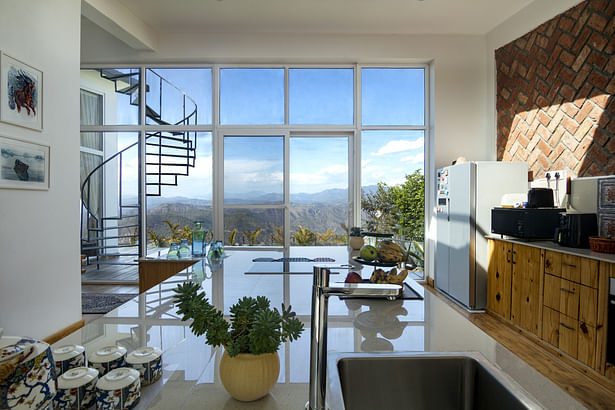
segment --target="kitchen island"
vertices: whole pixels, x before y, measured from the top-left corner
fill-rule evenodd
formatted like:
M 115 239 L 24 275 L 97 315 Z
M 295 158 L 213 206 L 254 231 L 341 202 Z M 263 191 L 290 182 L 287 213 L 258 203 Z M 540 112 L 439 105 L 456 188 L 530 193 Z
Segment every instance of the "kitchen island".
M 312 274 L 253 273 L 255 264 L 285 262 L 253 262 L 255 258 L 269 257 L 276 259 L 284 257 L 333 258 L 336 264 L 354 263 L 345 247 L 296 247 L 285 251 L 269 250 L 228 251 L 229 257 L 219 264 L 212 266 L 203 259 L 56 343 L 54 347 L 71 343 L 84 345 L 88 353 L 108 345 L 122 345 L 130 351 L 145 345 L 160 348 L 163 352 L 163 378 L 152 385 L 143 387 L 139 409 L 302 409 L 308 398 L 310 322 Z M 567 409 L 584 408 L 581 404 L 474 325 L 441 297 L 426 290 L 419 284 L 407 278 L 407 282 L 424 300 L 378 300 L 329 298 L 328 350 L 338 352 L 387 352 L 422 351 L 445 352 L 476 351 L 505 372 L 547 409 Z M 277 308 L 281 303 L 290 304 L 306 328 L 299 340 L 281 345 L 280 351 L 280 377 L 271 394 L 256 402 L 244 403 L 234 400 L 226 393 L 219 380 L 218 366 L 222 353 L 221 349 L 208 347 L 204 337 L 195 337 L 185 322 L 181 322 L 172 301 L 174 287 L 188 280 L 199 282 L 211 302 L 227 314 L 230 306 L 240 297 L 262 295 L 268 297 Z M 374 267 L 355 265 L 367 279 Z M 346 270 L 331 275 L 331 281 L 344 281 Z

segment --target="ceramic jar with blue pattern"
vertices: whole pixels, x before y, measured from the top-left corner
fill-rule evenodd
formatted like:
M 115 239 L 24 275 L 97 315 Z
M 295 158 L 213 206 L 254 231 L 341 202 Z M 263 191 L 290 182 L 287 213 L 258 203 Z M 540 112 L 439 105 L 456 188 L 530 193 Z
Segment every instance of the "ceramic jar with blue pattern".
M 96 385 L 96 402 L 98 410 L 109 410 L 116 409 L 129 410 L 135 408 L 140 399 L 140 376 L 138 371 L 134 369 L 126 367 L 122 367 L 110 371 L 99 379 Z
M 82 346 L 70 344 L 53 349 L 53 356 L 55 361 L 56 373 L 58 377 L 69 369 L 86 366 L 86 361 L 85 348 Z
M 124 347 L 118 346 L 106 346 L 94 352 L 88 356 L 88 366 L 94 368 L 99 371 L 100 376 L 103 376 L 110 371 L 124 366 L 127 351 Z
M 143 385 L 147 385 L 155 382 L 160 379 L 162 372 L 162 351 L 159 349 L 151 347 L 145 347 L 136 350 L 127 355 L 126 361 L 127 365 L 140 372 L 142 386 Z
M 92 368 L 82 367 L 76 367 L 68 370 L 58 377 L 57 383 L 58 387 L 56 396 L 54 400 L 54 409 L 59 409 L 84 410 L 93 406 L 96 402 L 96 394 L 95 387 L 98 380 L 98 370 Z
M 47 343 L 28 338 L 6 336 L 0 339 L 0 366 L 3 370 L 3 377 L 0 381 L 0 409 L 21 409 L 25 408 L 40 409 L 46 409 L 50 406 L 56 393 L 55 384 L 55 366 L 51 349 Z

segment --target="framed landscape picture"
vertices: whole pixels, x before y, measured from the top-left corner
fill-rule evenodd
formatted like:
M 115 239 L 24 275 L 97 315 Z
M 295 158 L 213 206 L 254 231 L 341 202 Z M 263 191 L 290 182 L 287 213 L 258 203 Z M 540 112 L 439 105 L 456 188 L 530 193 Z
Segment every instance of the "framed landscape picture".
M 40 131 L 42 128 L 42 91 L 43 87 L 42 72 L 5 54 L 0 54 L 0 120 L 9 123 Z
M 49 160 L 50 150 L 49 146 L 19 140 L 2 136 L 0 136 L 0 188 L 47 190 L 49 189 Z

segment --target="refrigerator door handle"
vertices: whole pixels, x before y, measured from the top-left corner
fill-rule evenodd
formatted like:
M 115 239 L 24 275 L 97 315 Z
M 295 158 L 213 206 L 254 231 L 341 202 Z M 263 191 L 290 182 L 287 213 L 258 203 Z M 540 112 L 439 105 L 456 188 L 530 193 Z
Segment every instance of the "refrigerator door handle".
M 450 222 L 450 198 L 447 198 L 447 222 Z

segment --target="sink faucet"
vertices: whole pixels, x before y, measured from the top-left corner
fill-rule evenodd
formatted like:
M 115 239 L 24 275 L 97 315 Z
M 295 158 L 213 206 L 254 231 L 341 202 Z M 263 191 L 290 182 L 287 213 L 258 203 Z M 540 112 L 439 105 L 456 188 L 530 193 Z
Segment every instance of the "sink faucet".
M 329 277 L 331 269 L 348 269 L 349 265 L 344 266 L 314 266 L 313 286 L 311 316 L 310 376 L 309 381 L 309 400 L 305 407 L 306 410 L 325 410 L 326 389 L 327 337 L 328 296 L 350 296 L 394 299 L 402 293 L 401 285 L 387 284 L 357 283 L 329 283 Z

